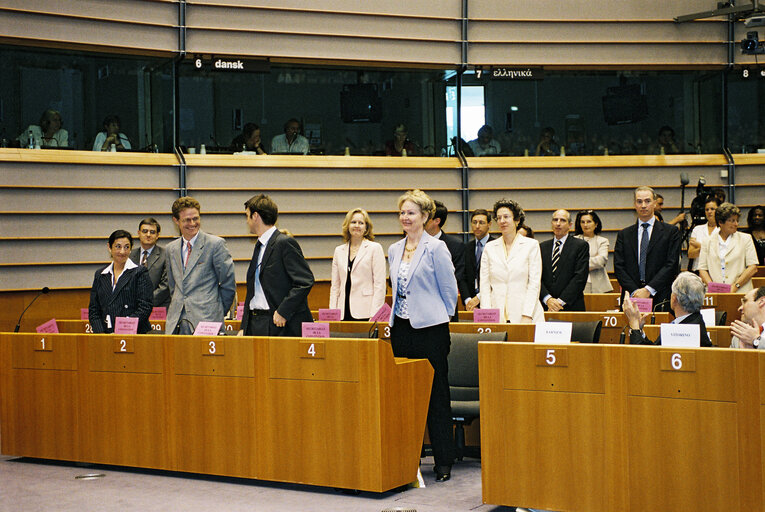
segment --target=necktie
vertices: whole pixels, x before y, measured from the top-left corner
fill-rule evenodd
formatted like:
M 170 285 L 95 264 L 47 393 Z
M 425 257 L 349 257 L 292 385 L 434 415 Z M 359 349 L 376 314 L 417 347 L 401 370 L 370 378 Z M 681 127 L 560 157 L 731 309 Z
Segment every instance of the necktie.
M 482 241 L 476 240 L 476 273 L 475 286 L 477 294 L 479 290 L 480 274 L 480 267 L 482 254 L 484 247 Z
M 648 229 L 651 225 L 648 223 L 642 223 L 643 230 L 641 236 L 640 248 L 639 255 L 639 266 L 640 280 L 645 284 L 646 274 L 646 265 L 648 245 L 649 245 Z
M 148 251 L 143 251 L 141 262 L 141 265 L 145 267 L 147 266 L 147 261 Z
M 556 239 L 555 243 L 552 256 L 552 275 L 554 280 L 557 275 L 558 264 L 560 257 L 560 251 L 561 241 Z
M 190 242 L 187 242 L 187 247 L 186 258 L 184 264 L 184 269 L 188 265 L 191 254 L 192 246 Z

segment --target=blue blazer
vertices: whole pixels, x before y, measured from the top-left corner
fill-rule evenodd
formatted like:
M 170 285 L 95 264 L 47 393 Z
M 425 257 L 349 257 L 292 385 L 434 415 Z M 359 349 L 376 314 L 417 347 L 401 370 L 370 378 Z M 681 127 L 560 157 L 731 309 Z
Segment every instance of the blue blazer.
M 388 253 L 392 290 L 393 306 L 389 323 L 392 327 L 395 317 L 395 307 L 399 292 L 406 296 L 411 326 L 415 328 L 423 328 L 448 322 L 455 312 L 458 293 L 458 289 L 450 252 L 445 243 L 423 232 L 417 248 L 410 263 L 408 284 L 405 290 L 398 290 L 398 274 L 406 243 L 406 238 L 389 246 Z

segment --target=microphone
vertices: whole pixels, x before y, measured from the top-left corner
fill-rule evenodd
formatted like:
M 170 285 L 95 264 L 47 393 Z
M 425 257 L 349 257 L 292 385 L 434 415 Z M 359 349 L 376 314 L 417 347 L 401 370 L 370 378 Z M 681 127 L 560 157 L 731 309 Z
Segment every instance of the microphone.
M 682 172 L 680 175 L 680 182 L 683 187 L 689 184 L 689 177 L 687 173 L 686 172 Z
M 651 322 L 652 325 L 655 325 L 655 314 L 658 308 L 659 308 L 666 304 L 670 303 L 670 299 L 665 299 L 654 305 L 652 309 Z
M 43 287 L 33 299 L 30 303 L 22 312 L 15 327 L 14 333 L 18 333 L 20 329 L 20 326 L 22 318 L 25 313 L 31 306 L 40 296 L 44 294 L 48 294 L 50 290 L 49 287 Z
M 625 343 L 626 335 L 626 331 L 629 327 L 629 323 L 627 323 L 623 328 L 621 331 L 619 339 L 619 344 L 623 344 Z
M 178 322 L 175 329 L 173 334 L 176 335 L 180 334 L 181 323 L 184 322 L 188 323 L 191 328 L 192 335 L 195 329 L 195 327 L 193 323 L 189 320 L 187 318 L 183 317 Z
M 706 184 L 706 180 L 704 176 L 700 176 L 698 182 L 696 192 L 697 196 L 703 195 L 704 191 L 704 188 Z
M 380 336 L 378 336 L 379 332 L 378 327 L 378 323 L 379 322 L 375 321 L 370 328 L 368 332 L 368 337 L 372 339 L 376 339 Z
M 209 139 L 213 142 L 216 149 L 219 149 L 220 147 L 220 146 L 217 141 L 213 134 L 210 134 Z

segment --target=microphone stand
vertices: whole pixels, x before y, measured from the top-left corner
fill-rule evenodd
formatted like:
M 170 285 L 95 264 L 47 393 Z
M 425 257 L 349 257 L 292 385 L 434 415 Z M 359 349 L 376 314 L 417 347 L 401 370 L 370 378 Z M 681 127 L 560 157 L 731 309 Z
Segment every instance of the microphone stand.
M 50 289 L 47 287 L 43 287 L 33 299 L 30 303 L 22 312 L 14 329 L 14 333 L 18 333 L 20 331 L 20 327 L 21 321 L 25 313 L 31 306 L 41 295 L 49 293 Z

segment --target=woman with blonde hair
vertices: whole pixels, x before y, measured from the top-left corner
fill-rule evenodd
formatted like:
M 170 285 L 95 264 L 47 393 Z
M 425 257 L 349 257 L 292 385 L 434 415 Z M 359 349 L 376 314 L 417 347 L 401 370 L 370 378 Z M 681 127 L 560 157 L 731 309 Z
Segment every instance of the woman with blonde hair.
M 336 247 L 333 255 L 329 308 L 340 309 L 342 320 L 368 320 L 383 306 L 386 289 L 386 267 L 384 254 L 381 244 L 374 242 L 373 225 L 368 214 L 363 208 L 354 208 L 346 214 L 342 229 L 343 244 Z

